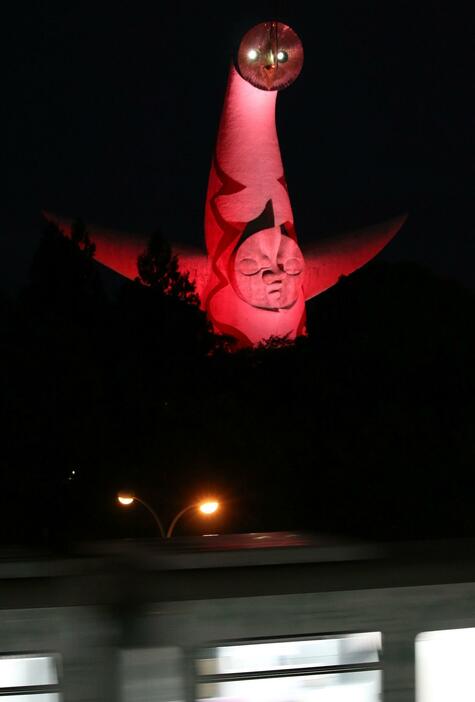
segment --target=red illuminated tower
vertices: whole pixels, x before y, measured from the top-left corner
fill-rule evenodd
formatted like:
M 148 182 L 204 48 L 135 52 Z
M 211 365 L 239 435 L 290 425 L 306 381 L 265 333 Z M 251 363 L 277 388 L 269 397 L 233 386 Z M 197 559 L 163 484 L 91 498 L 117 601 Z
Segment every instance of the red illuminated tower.
M 278 91 L 290 85 L 299 74 L 303 64 L 303 47 L 298 37 L 288 25 L 273 21 L 254 26 L 242 39 L 235 62 L 231 67 L 209 180 L 205 211 L 205 233 L 207 253 L 174 245 L 173 250 L 178 256 L 181 271 L 189 273 L 216 332 L 230 335 L 238 340 L 238 346 L 256 345 L 272 337 L 294 338 L 305 333 L 305 302 L 364 264 L 379 252 L 397 232 L 405 218 L 400 217 L 380 225 L 318 242 L 302 250 L 298 245 L 276 130 L 275 110 Z M 96 246 L 96 259 L 132 279 L 137 276 L 137 257 L 145 248 L 146 240 L 142 237 L 92 228 L 90 235 Z M 70 231 L 70 222 L 48 214 L 47 218 L 56 222 L 67 235 Z

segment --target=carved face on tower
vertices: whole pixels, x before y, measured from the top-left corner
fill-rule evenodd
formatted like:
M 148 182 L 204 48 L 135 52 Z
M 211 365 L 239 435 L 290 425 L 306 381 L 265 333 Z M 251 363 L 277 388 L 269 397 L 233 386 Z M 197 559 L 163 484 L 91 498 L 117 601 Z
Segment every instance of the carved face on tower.
M 272 202 L 269 199 L 263 211 L 258 217 L 247 224 L 229 262 L 229 279 L 236 294 L 244 301 L 254 307 L 266 310 L 280 310 L 289 309 L 298 301 L 303 281 L 304 259 L 302 253 L 295 240 L 289 236 L 285 225 L 275 226 Z
M 265 309 L 289 309 L 297 302 L 302 284 L 302 275 L 304 267 L 304 261 L 303 256 L 296 242 L 281 232 L 281 227 L 275 227 L 268 229 L 262 230 L 252 235 L 241 244 L 235 253 L 231 280 L 234 289 L 240 298 L 254 307 Z
M 298 77 L 303 65 L 303 46 L 298 36 L 288 25 L 275 21 L 258 24 L 245 34 L 238 49 L 237 60 L 237 67 L 242 77 L 252 85 L 262 90 L 280 90 L 287 87 Z

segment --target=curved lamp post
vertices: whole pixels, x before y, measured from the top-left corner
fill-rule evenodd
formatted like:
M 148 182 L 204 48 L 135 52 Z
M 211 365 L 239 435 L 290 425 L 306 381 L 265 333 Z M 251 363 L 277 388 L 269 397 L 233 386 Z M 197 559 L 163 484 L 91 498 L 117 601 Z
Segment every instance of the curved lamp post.
M 165 538 L 165 532 L 162 524 L 158 516 L 151 506 L 143 500 L 139 498 L 134 494 L 128 493 L 118 493 L 117 498 L 118 502 L 123 506 L 130 506 L 134 501 L 139 503 L 143 505 L 152 515 L 160 531 L 161 537 Z
M 207 500 L 190 504 L 177 513 L 171 522 L 166 532 L 156 512 L 143 500 L 132 493 L 121 492 L 117 495 L 117 499 L 120 504 L 124 506 L 130 506 L 134 501 L 143 505 L 152 515 L 159 529 L 162 538 L 170 538 L 179 519 L 186 513 L 191 510 L 196 509 L 203 514 L 208 515 L 215 513 L 219 508 L 219 502 L 215 500 Z

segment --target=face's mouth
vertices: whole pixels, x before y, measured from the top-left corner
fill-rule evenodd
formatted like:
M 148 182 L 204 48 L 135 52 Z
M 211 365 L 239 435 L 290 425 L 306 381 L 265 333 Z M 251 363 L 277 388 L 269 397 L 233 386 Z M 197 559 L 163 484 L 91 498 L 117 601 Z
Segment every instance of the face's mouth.
M 263 77 L 268 89 L 272 89 L 275 80 L 277 76 L 276 64 L 269 64 L 264 66 L 263 73 Z
M 267 294 L 280 294 L 283 288 L 282 281 L 278 280 L 268 285 L 267 290 Z
M 272 304 L 278 304 L 282 298 L 283 291 L 282 284 L 278 283 L 279 284 L 274 284 L 267 289 L 267 296 L 268 300 L 272 302 Z

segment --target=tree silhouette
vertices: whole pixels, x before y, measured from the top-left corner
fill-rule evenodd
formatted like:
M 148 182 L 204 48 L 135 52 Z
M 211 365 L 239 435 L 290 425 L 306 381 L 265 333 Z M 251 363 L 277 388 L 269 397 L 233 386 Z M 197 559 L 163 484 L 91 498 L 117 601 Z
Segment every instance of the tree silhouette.
M 62 315 L 66 312 L 70 315 L 94 315 L 99 303 L 104 298 L 100 276 L 94 262 L 95 245 L 89 239 L 85 225 L 81 220 L 77 220 L 72 224 L 71 238 L 67 238 L 55 224 L 47 223 L 43 231 L 39 247 L 34 257 L 30 271 L 30 282 L 23 295 L 23 303 L 50 317 L 56 314 Z
M 105 369 L 109 367 L 110 310 L 102 287 L 99 270 L 94 261 L 94 249 L 81 222 L 75 222 L 71 239 L 66 238 L 57 227 L 50 224 L 46 226 L 32 264 L 28 283 L 13 307 L 8 332 L 8 342 L 2 350 L 2 365 L 6 371 L 0 379 L 0 411 L 6 436 L 0 454 L 0 466 L 8 478 L 1 512 L 5 522 L 3 538 L 35 540 L 45 534 L 66 534 L 72 513 L 69 499 L 71 470 L 85 478 L 95 472 L 95 466 L 101 463 L 101 443 L 110 444 L 111 413 Z M 15 512 L 20 502 L 27 516 L 19 524 Z
M 95 244 L 91 242 L 84 222 L 80 219 L 76 219 L 73 223 L 71 229 L 71 240 L 84 253 L 87 258 L 93 258 L 95 251 Z
M 156 289 L 166 295 L 170 295 L 190 304 L 199 305 L 199 297 L 195 290 L 195 285 L 190 281 L 188 273 L 180 273 L 177 256 L 172 254 L 171 246 L 164 238 L 160 230 L 156 230 L 150 238 L 147 248 L 138 258 L 137 263 L 140 283 Z

